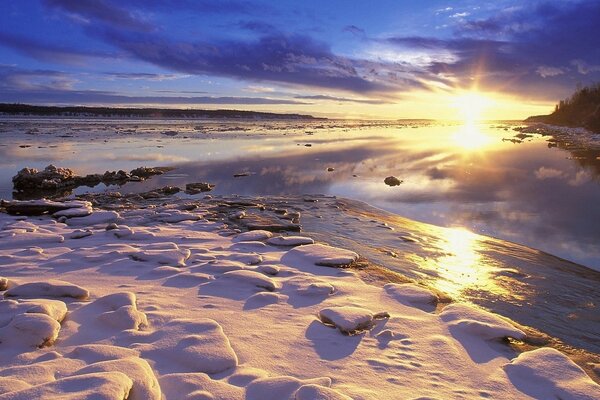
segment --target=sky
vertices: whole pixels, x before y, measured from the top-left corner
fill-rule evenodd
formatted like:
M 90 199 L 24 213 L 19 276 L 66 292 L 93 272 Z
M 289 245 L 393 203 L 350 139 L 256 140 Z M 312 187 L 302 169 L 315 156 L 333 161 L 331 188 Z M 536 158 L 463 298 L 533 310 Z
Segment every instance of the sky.
M 409 0 L 349 1 L 339 0 L 269 1 L 219 0 L 1 0 L 0 5 L 0 102 L 64 105 L 149 106 L 214 109 L 219 108 L 298 113 L 344 118 L 518 119 L 551 112 L 554 104 L 582 85 L 600 81 L 600 0 L 567 0 L 541 1 Z

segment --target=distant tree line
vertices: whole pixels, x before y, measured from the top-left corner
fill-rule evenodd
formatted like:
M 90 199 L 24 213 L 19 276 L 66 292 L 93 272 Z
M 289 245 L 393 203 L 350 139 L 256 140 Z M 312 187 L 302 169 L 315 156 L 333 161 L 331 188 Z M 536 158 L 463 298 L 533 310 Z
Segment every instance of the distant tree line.
M 224 109 L 218 110 L 176 109 L 146 108 L 127 108 L 68 106 L 64 107 L 50 106 L 41 106 L 15 103 L 11 104 L 7 103 L 0 103 L 0 114 L 14 115 L 52 116 L 75 117 L 120 117 L 157 118 L 184 118 L 198 119 L 203 118 L 260 119 L 318 119 L 310 115 L 292 114 L 282 114 L 274 113 Z
M 580 86 L 569 98 L 562 100 L 556 105 L 553 113 L 546 116 L 538 116 L 532 117 L 528 120 L 543 122 L 552 124 L 586 128 L 594 132 L 600 133 L 600 82 L 592 85 L 584 87 Z

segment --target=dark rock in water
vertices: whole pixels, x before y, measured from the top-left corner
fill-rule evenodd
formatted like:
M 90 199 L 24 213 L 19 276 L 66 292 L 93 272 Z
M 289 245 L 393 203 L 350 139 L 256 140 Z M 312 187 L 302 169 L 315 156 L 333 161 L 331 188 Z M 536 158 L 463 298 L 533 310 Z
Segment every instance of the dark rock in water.
M 132 170 L 131 173 L 122 170 L 116 171 L 107 171 L 103 174 L 90 174 L 83 176 L 76 175 L 71 169 L 65 168 L 60 168 L 53 165 L 48 165 L 44 170 L 40 171 L 34 168 L 24 168 L 15 175 L 12 179 L 13 183 L 14 197 L 18 199 L 26 199 L 46 197 L 54 198 L 71 194 L 71 190 L 81 186 L 93 187 L 101 183 L 108 185 L 122 185 L 130 181 L 138 181 L 143 180 L 155 175 L 163 174 L 169 168 L 154 168 L 142 167 Z
M 399 186 L 403 181 L 394 176 L 389 176 L 384 179 L 384 183 L 389 186 Z
M 332 172 L 336 169 L 332 167 L 328 167 L 327 170 L 328 172 Z
M 213 184 L 202 182 L 198 182 L 196 183 L 190 183 L 186 184 L 186 188 L 185 192 L 192 195 L 213 190 L 213 188 L 216 186 Z
M 139 196 L 140 196 L 144 199 L 162 198 L 163 197 L 172 195 L 177 193 L 181 191 L 182 190 L 178 187 L 172 186 L 165 186 L 165 187 L 148 192 L 140 193 Z
M 143 167 L 139 167 L 130 171 L 130 175 L 132 176 L 136 176 L 140 178 L 148 178 L 152 176 L 164 174 L 165 170 L 164 168 Z
M 250 173 L 248 172 L 244 172 L 240 173 L 237 173 L 232 176 L 234 177 L 243 177 L 250 176 Z
M 14 189 L 19 191 L 28 190 L 55 190 L 67 187 L 72 185 L 75 175 L 72 170 L 65 168 L 59 168 L 49 164 L 42 172 L 34 168 L 24 168 L 17 173 L 12 179 Z
M 178 135 L 178 132 L 177 131 L 169 130 L 167 131 L 160 132 L 164 135 L 169 136 L 174 136 Z

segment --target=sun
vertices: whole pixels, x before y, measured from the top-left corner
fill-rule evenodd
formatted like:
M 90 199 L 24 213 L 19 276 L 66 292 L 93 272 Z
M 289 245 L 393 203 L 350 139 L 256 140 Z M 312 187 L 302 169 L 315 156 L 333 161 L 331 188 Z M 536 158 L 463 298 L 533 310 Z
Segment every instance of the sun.
M 493 102 L 491 98 L 476 91 L 471 91 L 467 92 L 461 93 L 454 97 L 453 104 L 457 111 L 457 117 L 466 124 L 470 124 L 485 119 L 485 112 L 492 106 Z

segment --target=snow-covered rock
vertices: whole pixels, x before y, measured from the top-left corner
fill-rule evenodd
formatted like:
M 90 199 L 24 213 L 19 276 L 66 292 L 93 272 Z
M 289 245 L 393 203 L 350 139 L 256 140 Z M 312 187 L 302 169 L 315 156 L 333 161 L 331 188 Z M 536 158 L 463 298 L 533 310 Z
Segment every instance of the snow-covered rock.
M 447 323 L 449 327 L 457 330 L 463 333 L 479 337 L 485 340 L 500 339 L 511 337 L 517 339 L 522 339 L 526 336 L 525 333 L 508 322 L 504 319 L 496 315 L 480 309 L 464 304 L 457 303 L 446 306 L 439 315 L 442 320 Z
M 90 294 L 88 290 L 80 286 L 66 282 L 52 279 L 45 282 L 31 282 L 17 285 L 9 289 L 4 293 L 5 297 L 32 298 L 44 297 L 55 298 L 69 297 L 81 300 L 84 300 L 88 298 Z
M 299 246 L 287 252 L 288 257 L 296 257 L 306 262 L 321 266 L 339 267 L 348 265 L 357 260 L 359 256 L 354 252 L 322 244 L 308 244 L 310 245 Z
M 525 394 L 533 398 L 543 399 L 588 400 L 600 399 L 600 388 L 580 367 L 559 351 L 552 348 L 540 348 L 535 350 L 522 353 L 516 358 L 504 366 L 504 370 L 513 384 Z
M 294 246 L 314 244 L 314 240 L 311 238 L 299 236 L 278 236 L 267 239 L 267 243 L 272 245 L 279 246 Z

